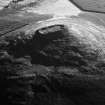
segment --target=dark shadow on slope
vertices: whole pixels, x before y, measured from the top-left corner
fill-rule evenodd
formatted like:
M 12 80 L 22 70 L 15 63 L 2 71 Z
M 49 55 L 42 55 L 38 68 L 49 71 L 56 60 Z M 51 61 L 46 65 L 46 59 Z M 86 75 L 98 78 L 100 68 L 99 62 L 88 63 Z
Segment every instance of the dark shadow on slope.
M 70 43 L 74 42 L 79 42 L 78 41 L 70 32 L 68 35 L 68 32 L 64 25 L 55 25 L 48 27 L 39 29 L 30 37 L 26 37 L 24 32 L 23 32 L 19 34 L 21 38 L 19 39 L 13 35 L 14 36 L 8 36 L 6 40 L 9 44 L 7 45 L 5 49 L 0 43 L 0 52 L 2 48 L 2 50 L 6 50 L 7 52 L 6 53 L 2 51 L 2 53 L 0 53 L 0 84 L 1 82 L 0 91 L 0 104 L 5 105 L 104 105 L 105 103 L 105 78 L 103 75 L 103 77 L 99 75 L 88 75 L 80 72 L 79 68 L 82 64 L 85 68 L 86 67 L 88 66 L 86 61 L 80 57 L 81 54 L 83 58 L 86 54 L 85 55 L 82 51 L 82 50 L 77 49 L 79 48 L 77 43 L 75 47 L 73 43 L 73 45 L 69 47 Z M 91 53 L 90 56 L 90 61 L 95 60 L 95 62 L 97 57 L 96 54 L 98 53 Z M 27 64 L 25 64 L 26 59 L 25 56 L 29 56 L 30 57 L 29 61 L 31 65 Z M 77 71 L 79 72 L 73 73 L 69 71 L 73 69 L 71 68 L 79 70 Z M 20 60 L 18 59 L 22 58 L 25 60 Z M 91 67 L 87 69 L 91 71 Z M 89 59 L 88 55 L 86 59 Z M 69 64 L 69 68 L 67 72 L 67 70 Z M 63 68 L 63 73 L 62 70 L 62 66 Z M 99 66 L 103 66 L 105 65 L 101 65 Z M 69 34 L 69 39 L 68 37 Z M 72 51 L 74 52 L 69 52 Z

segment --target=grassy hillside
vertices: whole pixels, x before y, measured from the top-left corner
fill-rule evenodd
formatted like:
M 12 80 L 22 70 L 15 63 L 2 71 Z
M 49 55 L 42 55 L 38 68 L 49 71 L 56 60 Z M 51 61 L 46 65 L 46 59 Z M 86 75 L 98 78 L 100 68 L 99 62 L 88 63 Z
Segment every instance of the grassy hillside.
M 1 38 L 0 39 L 0 81 L 1 85 L 0 90 L 0 98 L 2 99 L 0 102 L 1 105 L 105 105 L 105 61 L 102 61 L 105 57 L 103 54 L 99 43 L 105 43 L 103 39 L 104 39 L 104 34 L 101 34 L 100 29 L 96 26 L 90 24 L 84 21 L 79 19 L 75 20 L 71 20 L 66 19 L 66 20 L 59 19 L 58 21 L 51 21 L 40 24 L 41 29 L 35 30 L 35 24 L 33 24 L 33 28 L 30 24 L 29 27 L 22 29 L 19 33 L 15 32 L 14 33 L 10 33 Z M 73 27 L 77 30 L 74 34 L 72 29 L 69 34 L 68 29 Z M 26 33 L 28 28 L 32 32 Z M 77 33 L 81 31 L 81 35 Z M 59 25 L 63 23 L 65 25 Z M 45 26 L 48 25 L 49 27 Z

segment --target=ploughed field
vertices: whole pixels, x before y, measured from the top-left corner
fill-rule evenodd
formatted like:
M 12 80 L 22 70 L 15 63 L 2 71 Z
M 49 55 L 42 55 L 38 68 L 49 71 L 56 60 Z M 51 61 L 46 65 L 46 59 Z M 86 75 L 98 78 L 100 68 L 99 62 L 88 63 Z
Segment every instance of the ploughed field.
M 78 5 L 76 6 L 80 8 L 80 9 L 92 12 L 96 12 L 105 13 L 105 1 L 103 0 L 68 0 L 71 1 L 75 4 Z

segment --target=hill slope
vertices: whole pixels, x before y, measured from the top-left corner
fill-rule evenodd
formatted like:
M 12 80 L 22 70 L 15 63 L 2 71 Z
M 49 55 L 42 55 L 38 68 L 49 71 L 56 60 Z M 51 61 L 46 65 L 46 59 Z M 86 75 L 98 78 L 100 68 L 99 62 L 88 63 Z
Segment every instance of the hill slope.
M 37 15 L 35 12 L 35 7 L 27 5 L 17 9 L 5 9 L 1 11 L 0 15 L 5 11 L 5 15 L 0 16 L 0 99 L 0 104 L 3 105 L 104 105 L 105 103 L 105 31 L 104 20 L 103 16 L 99 14 L 95 14 L 80 12 L 77 11 L 77 14 L 73 14 L 68 15 L 69 11 L 63 15 L 62 13 L 65 7 L 70 10 L 70 5 L 67 0 L 60 2 L 55 2 L 52 7 L 55 6 L 58 11 L 54 13 L 55 9 L 50 8 L 51 3 L 47 2 L 48 4 L 45 3 L 50 9 L 48 14 L 51 14 L 51 17 L 46 17 L 47 9 L 43 10 L 44 9 L 43 2 L 37 9 Z M 60 5 L 57 4 L 60 3 Z

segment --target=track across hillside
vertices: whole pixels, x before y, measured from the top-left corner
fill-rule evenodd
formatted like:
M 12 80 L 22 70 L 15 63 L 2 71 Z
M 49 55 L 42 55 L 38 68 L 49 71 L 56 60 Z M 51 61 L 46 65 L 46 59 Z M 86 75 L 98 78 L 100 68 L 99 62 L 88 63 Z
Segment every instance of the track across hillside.
M 15 30 L 23 27 L 27 25 L 26 23 L 16 21 L 12 21 L 0 19 L 0 36 L 1 36 L 9 32 L 11 32 Z

